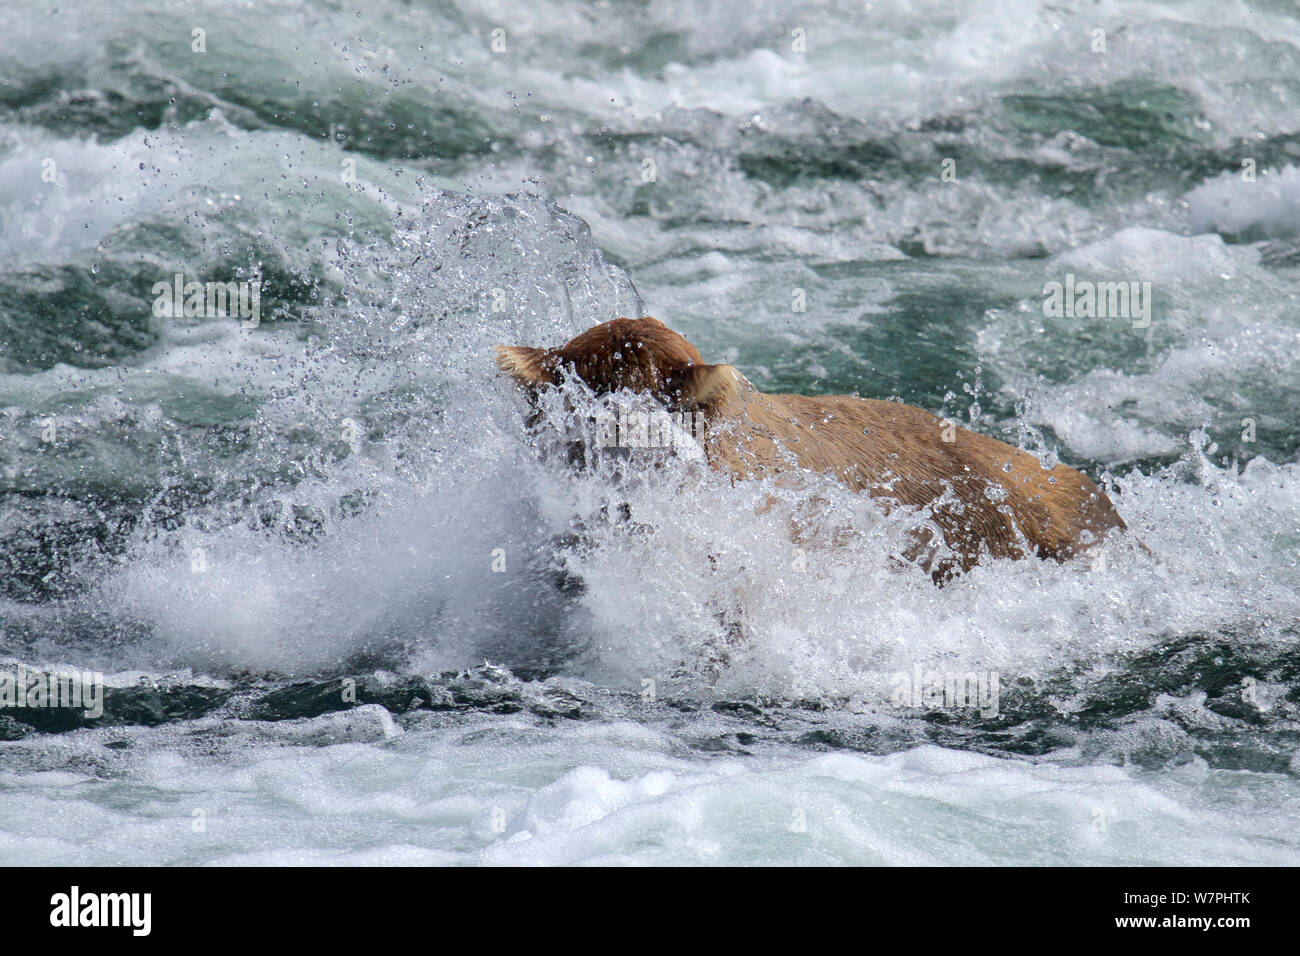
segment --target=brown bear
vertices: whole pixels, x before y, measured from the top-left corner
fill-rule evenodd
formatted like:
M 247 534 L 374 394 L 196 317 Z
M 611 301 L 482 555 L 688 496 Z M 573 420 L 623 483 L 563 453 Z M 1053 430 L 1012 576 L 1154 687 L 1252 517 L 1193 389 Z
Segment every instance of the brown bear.
M 497 365 L 530 390 L 577 378 L 599 396 L 626 389 L 651 395 L 668 410 L 703 416 L 703 448 L 711 466 L 738 479 L 759 478 L 800 469 L 830 474 L 853 490 L 866 492 L 886 507 L 925 509 L 942 533 L 942 545 L 930 530 L 918 529 L 906 557 L 927 567 L 938 584 L 977 565 L 982 556 L 1021 558 L 1028 552 L 1063 561 L 1125 526 L 1105 493 L 1089 478 L 1064 464 L 1048 469 L 1034 455 L 905 404 L 846 396 L 817 397 L 762 393 L 731 364 L 706 365 L 696 347 L 652 317 L 637 319 L 619 318 L 594 327 L 556 349 L 496 346 Z

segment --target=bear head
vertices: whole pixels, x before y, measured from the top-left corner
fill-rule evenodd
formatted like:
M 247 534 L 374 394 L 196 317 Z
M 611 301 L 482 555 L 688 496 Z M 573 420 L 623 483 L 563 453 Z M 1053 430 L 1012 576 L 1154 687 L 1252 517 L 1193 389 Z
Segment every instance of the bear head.
M 652 396 L 663 405 L 676 410 L 708 409 L 718 405 L 736 391 L 743 378 L 730 364 L 706 365 L 696 347 L 656 319 L 649 317 L 636 319 L 617 318 L 591 328 L 560 347 L 548 349 L 522 346 L 495 346 L 497 365 L 530 391 L 579 379 L 599 397 L 625 389 Z

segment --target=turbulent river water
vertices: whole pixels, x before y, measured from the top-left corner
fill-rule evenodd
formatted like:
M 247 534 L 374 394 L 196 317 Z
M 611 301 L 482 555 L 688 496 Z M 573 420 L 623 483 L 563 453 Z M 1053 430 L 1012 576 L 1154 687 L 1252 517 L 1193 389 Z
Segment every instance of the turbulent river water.
M 0 708 L 0 863 L 1300 863 L 1300 9 L 1293 2 L 655 2 L 343 0 L 6 0 L 0 43 L 0 662 L 7 673 L 102 673 L 103 715 L 37 706 Z M 1081 469 L 1105 484 L 1133 534 L 1091 558 L 1070 563 L 992 562 L 944 588 L 892 561 L 890 522 L 835 485 L 768 511 L 756 506 L 777 489 L 725 482 L 683 454 L 642 472 L 574 472 L 540 450 L 492 360 L 492 344 L 553 345 L 616 315 L 655 315 L 766 390 L 897 398 Z M 260 283 L 259 318 L 159 313 L 157 284 L 183 281 Z M 1069 280 L 1145 289 L 1144 314 L 1054 314 L 1043 290 Z M 971 676 L 981 699 L 930 691 Z M 791 516 L 811 530 L 807 549 L 791 553 Z

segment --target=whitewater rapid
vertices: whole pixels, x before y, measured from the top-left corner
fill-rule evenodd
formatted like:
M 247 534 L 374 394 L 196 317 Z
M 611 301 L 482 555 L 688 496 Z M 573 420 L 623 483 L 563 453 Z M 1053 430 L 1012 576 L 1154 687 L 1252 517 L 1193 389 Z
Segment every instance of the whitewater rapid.
M 102 672 L 107 713 L 97 722 L 0 712 L 0 863 L 1295 863 L 1300 741 L 1296 684 L 1300 581 L 1300 171 L 1300 19 L 1235 3 L 764 4 L 652 3 L 626 9 L 556 0 L 517 10 L 490 3 L 175 2 L 77 3 L 72 24 L 40 0 L 11 0 L 0 65 L 0 666 Z M 768 486 L 725 482 L 685 454 L 644 472 L 570 471 L 542 453 L 519 394 L 495 372 L 491 345 L 554 345 L 614 315 L 655 315 L 766 390 L 899 398 L 1089 472 L 1106 486 L 1132 533 L 1085 561 L 989 563 L 945 589 L 891 562 L 898 526 L 830 482 L 810 502 Z M 262 283 L 262 321 L 156 316 L 151 288 L 175 275 Z M 1149 323 L 1047 314 L 1043 288 L 1066 277 L 1151 284 Z M 998 675 L 997 712 L 894 700 L 901 674 Z

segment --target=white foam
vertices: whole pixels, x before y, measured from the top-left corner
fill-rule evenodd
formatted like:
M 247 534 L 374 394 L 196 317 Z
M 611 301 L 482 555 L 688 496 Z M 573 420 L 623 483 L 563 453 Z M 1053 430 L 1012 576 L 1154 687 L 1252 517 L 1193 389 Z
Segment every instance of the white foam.
M 1254 170 L 1254 178 L 1248 181 L 1241 173 L 1226 172 L 1206 181 L 1189 192 L 1185 198 L 1193 227 L 1200 230 L 1237 234 L 1253 229 L 1266 236 L 1296 236 L 1300 227 L 1300 167 L 1288 164 L 1279 170 L 1265 169 Z
M 1293 785 L 1280 776 L 1209 770 L 1192 762 L 1176 773 L 1154 774 L 1114 766 L 1074 767 L 1000 759 L 928 746 L 883 757 L 841 753 L 819 755 L 768 746 L 752 757 L 703 757 L 682 751 L 671 736 L 645 726 L 618 723 L 556 728 L 499 719 L 454 730 L 414 730 L 384 745 L 344 742 L 304 748 L 282 724 L 263 725 L 262 738 L 220 745 L 219 728 L 86 731 L 56 739 L 49 761 L 97 751 L 99 738 L 128 739 L 132 747 L 111 752 L 112 774 L 54 780 L 43 770 L 9 772 L 0 793 L 0 862 L 59 864 L 393 865 L 776 864 L 1296 865 L 1300 851 L 1289 822 L 1300 807 Z M 132 812 L 124 812 L 113 773 L 132 778 Z M 31 750 L 21 742 L 0 745 L 13 756 Z

